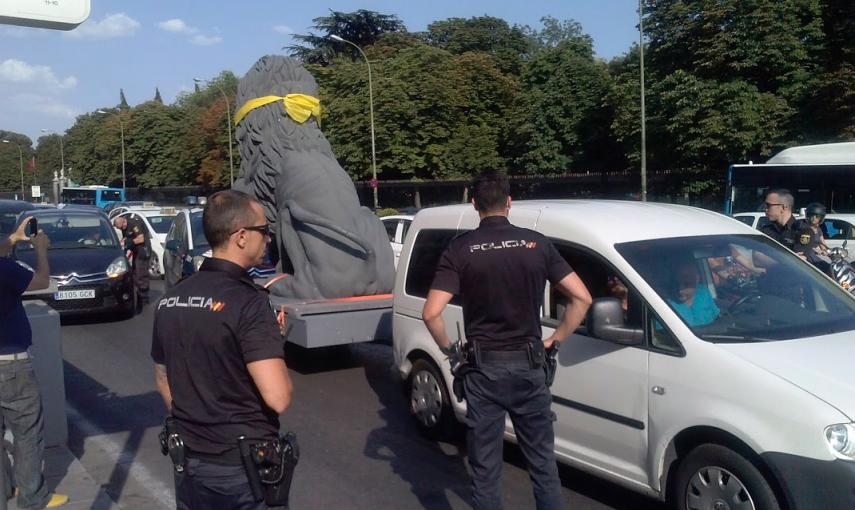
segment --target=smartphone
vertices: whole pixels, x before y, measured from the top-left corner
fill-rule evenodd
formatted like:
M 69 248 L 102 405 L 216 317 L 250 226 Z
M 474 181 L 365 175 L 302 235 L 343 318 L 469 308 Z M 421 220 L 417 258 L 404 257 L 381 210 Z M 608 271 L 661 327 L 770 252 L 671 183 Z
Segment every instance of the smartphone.
M 31 218 L 28 224 L 28 228 L 27 229 L 28 235 L 32 237 L 33 236 L 37 235 L 38 231 L 38 226 L 37 219 L 35 218 Z

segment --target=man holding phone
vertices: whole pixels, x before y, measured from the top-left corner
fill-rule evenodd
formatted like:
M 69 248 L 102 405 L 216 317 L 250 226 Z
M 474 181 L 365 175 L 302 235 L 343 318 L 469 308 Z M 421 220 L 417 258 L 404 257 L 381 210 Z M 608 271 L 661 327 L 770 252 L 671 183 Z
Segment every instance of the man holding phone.
M 22 301 L 22 296 L 25 291 L 46 289 L 50 284 L 50 276 L 47 254 L 49 239 L 43 231 L 38 231 L 34 218 L 26 218 L 7 239 L 0 240 L 0 316 L 4 325 L 0 330 L 0 379 L 3 383 L 0 387 L 0 410 L 4 424 L 10 428 L 14 439 L 14 448 L 13 452 L 17 499 L 17 506 L 21 508 L 52 508 L 68 503 L 68 496 L 49 493 L 42 471 L 44 447 L 42 406 L 38 383 L 35 378 L 28 350 L 32 342 L 32 332 Z M 29 242 L 33 245 L 37 260 L 35 270 L 15 260 L 8 257 L 17 242 Z M 0 480 L 9 488 L 12 484 Z

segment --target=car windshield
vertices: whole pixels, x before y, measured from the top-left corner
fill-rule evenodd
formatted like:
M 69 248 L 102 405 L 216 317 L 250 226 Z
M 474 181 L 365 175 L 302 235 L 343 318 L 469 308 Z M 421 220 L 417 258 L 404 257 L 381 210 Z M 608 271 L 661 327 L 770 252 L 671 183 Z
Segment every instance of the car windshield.
M 175 216 L 161 215 L 163 216 L 145 216 L 154 231 L 159 234 L 167 234 L 171 226 Z
M 93 248 L 114 248 L 118 246 L 112 229 L 106 221 L 98 215 L 65 214 L 57 215 L 42 215 L 37 217 L 39 229 L 44 231 L 50 240 L 50 249 Z M 33 247 L 28 243 L 21 243 L 20 249 L 29 250 Z
M 210 247 L 208 241 L 205 237 L 202 222 L 202 212 L 190 214 L 191 225 L 191 229 L 193 240 L 193 245 L 194 249 L 209 249 Z
M 764 236 L 744 235 L 720 235 L 676 238 L 616 244 L 616 249 L 681 318 L 699 338 L 712 342 L 746 342 L 783 340 L 822 335 L 855 330 L 855 299 L 836 284 L 792 253 Z

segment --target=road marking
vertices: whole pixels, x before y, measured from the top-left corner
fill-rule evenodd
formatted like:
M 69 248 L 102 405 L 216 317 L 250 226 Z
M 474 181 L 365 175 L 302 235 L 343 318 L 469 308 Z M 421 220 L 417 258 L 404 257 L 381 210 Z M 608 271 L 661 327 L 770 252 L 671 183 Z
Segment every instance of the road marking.
M 67 403 L 66 408 L 68 417 L 83 434 L 85 441 L 89 441 L 98 449 L 105 453 L 116 466 L 120 463 L 130 463 L 128 470 L 128 476 L 132 478 L 146 489 L 147 495 L 158 502 L 166 508 L 175 508 L 175 500 L 173 489 L 154 477 L 151 471 L 142 464 L 133 462 L 133 458 L 129 458 L 121 445 L 109 438 L 103 430 L 95 424 L 88 420 L 71 405 Z

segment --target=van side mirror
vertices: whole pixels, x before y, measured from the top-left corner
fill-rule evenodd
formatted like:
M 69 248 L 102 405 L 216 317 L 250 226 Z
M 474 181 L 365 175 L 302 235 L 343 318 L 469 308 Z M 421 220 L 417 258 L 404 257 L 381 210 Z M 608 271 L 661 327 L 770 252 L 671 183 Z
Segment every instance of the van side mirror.
M 589 309 L 586 320 L 587 329 L 596 338 L 628 346 L 641 345 L 644 341 L 644 331 L 640 329 L 627 328 L 625 324 L 624 311 L 618 298 L 609 297 L 595 299 Z
M 179 241 L 176 239 L 170 239 L 172 240 L 167 240 L 164 245 L 165 249 L 169 251 L 174 252 L 178 251 L 179 247 Z

